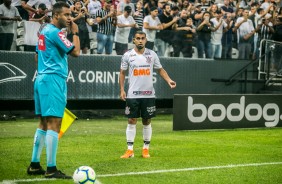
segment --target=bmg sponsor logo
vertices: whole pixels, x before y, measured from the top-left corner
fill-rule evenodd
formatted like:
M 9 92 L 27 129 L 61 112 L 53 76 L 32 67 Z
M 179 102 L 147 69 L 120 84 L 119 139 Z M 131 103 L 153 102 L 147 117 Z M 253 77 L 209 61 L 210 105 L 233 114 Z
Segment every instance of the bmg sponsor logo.
M 188 104 L 187 115 L 189 120 L 193 123 L 202 123 L 207 119 L 211 122 L 222 122 L 226 118 L 231 122 L 238 122 L 244 119 L 244 118 L 248 121 L 253 122 L 258 121 L 263 118 L 266 127 L 275 127 L 279 122 L 282 118 L 279 107 L 276 103 L 254 103 L 256 102 L 246 104 L 246 96 L 241 96 L 239 101 L 225 105 L 219 103 L 215 103 L 208 106 L 204 104 L 200 103 L 194 103 L 194 98 L 188 95 Z

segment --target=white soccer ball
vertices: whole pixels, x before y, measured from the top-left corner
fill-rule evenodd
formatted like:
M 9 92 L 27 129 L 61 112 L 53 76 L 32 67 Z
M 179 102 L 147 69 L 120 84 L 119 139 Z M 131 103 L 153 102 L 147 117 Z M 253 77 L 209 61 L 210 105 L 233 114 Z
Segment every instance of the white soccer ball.
M 76 169 L 73 175 L 73 177 L 74 183 L 79 184 L 94 184 L 96 179 L 96 175 L 94 170 L 91 167 L 87 166 L 80 166 L 80 167 Z

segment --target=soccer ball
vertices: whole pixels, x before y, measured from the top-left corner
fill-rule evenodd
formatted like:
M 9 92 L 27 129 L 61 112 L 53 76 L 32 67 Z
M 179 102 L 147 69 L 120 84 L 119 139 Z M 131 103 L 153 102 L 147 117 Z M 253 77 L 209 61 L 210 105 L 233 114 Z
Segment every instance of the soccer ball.
M 94 184 L 96 179 L 96 175 L 94 170 L 91 167 L 87 166 L 80 166 L 80 167 L 76 169 L 73 175 L 73 177 L 74 183 L 79 184 Z

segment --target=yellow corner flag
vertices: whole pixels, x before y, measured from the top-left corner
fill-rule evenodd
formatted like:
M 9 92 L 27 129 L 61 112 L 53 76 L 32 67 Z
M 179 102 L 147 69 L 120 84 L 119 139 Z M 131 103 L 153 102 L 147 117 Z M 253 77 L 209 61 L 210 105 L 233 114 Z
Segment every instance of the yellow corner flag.
M 75 120 L 78 118 L 70 111 L 69 111 L 66 107 L 64 113 L 62 120 L 61 127 L 59 134 L 59 139 L 61 138 L 66 131 L 74 121 Z

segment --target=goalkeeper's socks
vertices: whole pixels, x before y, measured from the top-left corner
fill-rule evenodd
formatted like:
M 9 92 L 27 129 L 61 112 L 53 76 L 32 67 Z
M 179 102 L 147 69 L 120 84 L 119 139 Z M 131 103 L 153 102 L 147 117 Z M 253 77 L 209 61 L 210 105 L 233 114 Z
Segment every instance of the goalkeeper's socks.
M 46 135 L 46 131 L 45 131 L 41 129 L 37 128 L 37 129 L 34 136 L 34 142 L 32 156 L 31 162 L 34 163 L 38 163 L 40 162 L 40 158 L 42 151 L 43 147 L 44 147 Z
M 56 166 L 56 159 L 58 144 L 58 133 L 52 130 L 47 130 L 46 137 L 46 147 L 47 163 L 47 168 Z

